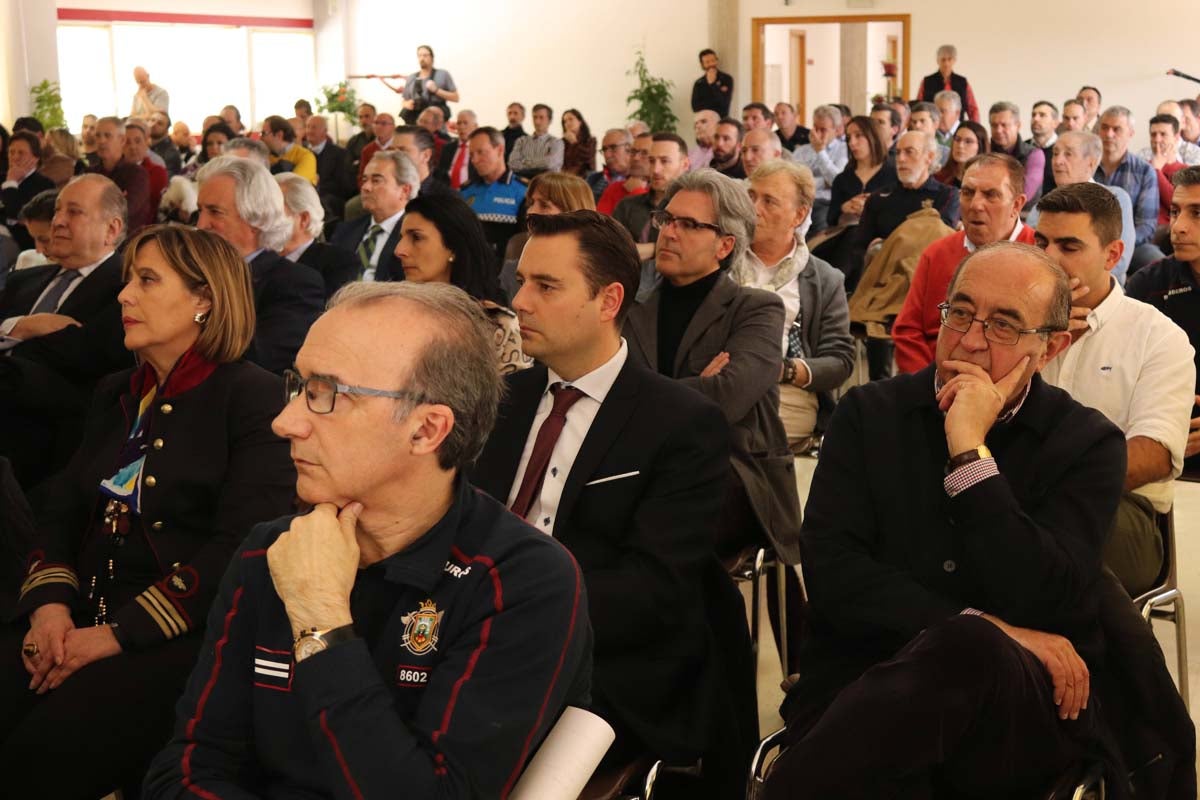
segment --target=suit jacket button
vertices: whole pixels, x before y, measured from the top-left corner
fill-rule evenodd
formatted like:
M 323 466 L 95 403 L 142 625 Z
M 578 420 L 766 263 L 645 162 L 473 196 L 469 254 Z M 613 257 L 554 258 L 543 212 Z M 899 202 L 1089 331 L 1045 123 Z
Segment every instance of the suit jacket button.
M 161 521 L 156 521 L 151 525 L 152 529 L 156 531 L 161 531 L 165 524 Z
M 160 410 L 163 414 L 168 415 L 173 412 L 173 407 L 170 403 L 165 403 L 160 406 Z
M 158 438 L 153 441 L 152 445 L 155 450 L 161 450 L 164 445 L 164 441 L 162 438 Z
M 148 487 L 152 488 L 156 486 L 156 478 L 153 476 L 147 476 L 144 480 L 144 485 Z
M 952 573 L 956 571 L 957 567 L 956 562 L 948 559 L 942 565 L 945 572 Z

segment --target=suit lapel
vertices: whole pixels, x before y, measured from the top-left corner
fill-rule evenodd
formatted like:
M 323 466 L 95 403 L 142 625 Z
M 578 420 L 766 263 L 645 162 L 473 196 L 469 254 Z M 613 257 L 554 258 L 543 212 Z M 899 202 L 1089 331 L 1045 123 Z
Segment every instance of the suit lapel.
M 690 351 L 707 329 L 725 316 L 727 307 L 735 295 L 738 287 L 726 275 L 722 275 L 713 287 L 692 318 L 681 339 L 671 374 L 675 377 L 681 377 L 681 367 L 685 362 Z
M 398 221 L 383 244 L 384 250 L 380 255 L 377 266 L 376 280 L 384 279 L 394 281 L 401 281 L 405 279 L 405 273 L 399 261 L 395 256 L 394 252 L 401 234 L 401 221 Z M 380 278 L 381 272 L 384 277 Z
M 625 363 L 600 408 L 578 452 L 565 482 L 555 521 L 555 537 L 561 539 L 558 534 L 558 522 L 571 519 L 571 513 L 584 485 L 596 477 L 596 471 L 604 457 L 618 440 L 623 429 L 636 408 L 638 392 L 641 381 L 634 363 L 627 357 Z
M 60 307 L 58 313 L 68 316 L 87 316 L 96 308 L 97 304 L 109 300 L 114 300 L 119 290 L 120 256 L 115 252 L 77 285 Z
M 490 456 L 481 460 L 479 469 L 475 472 L 477 485 L 503 504 L 507 502 L 542 394 L 546 387 L 548 371 L 541 364 L 515 374 L 507 380 L 508 395 L 500 407 L 499 414 L 485 451 Z
M 632 335 L 626 338 L 632 340 L 632 347 L 636 347 L 645 363 L 651 371 L 658 372 L 657 357 L 657 325 L 660 290 L 655 290 L 644 302 L 632 309 L 627 319 L 626 326 Z

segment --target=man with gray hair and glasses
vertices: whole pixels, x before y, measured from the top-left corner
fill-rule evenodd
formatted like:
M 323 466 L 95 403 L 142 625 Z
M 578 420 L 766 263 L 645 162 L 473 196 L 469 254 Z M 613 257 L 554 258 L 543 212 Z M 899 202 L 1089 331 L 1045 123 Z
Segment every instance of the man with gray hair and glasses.
M 802 536 L 810 628 L 802 649 L 799 680 L 782 705 L 790 744 L 771 768 L 762 798 L 1046 796 L 1054 782 L 1095 748 L 1104 723 L 1091 699 L 1105 684 L 1088 681 L 1104 653 L 1104 632 L 1100 624 L 1101 546 L 1112 521 L 1124 477 L 1125 445 L 1120 431 L 1100 414 L 1043 381 L 1038 373 L 1067 347 L 1070 291 L 1067 275 L 1043 253 L 1026 244 L 1002 242 L 978 249 L 962 262 L 948 290 L 934 363 L 919 372 L 856 387 L 839 401 L 812 483 Z
M 794 161 L 807 167 L 812 171 L 815 181 L 815 195 L 812 206 L 810 236 L 826 228 L 833 181 L 845 169 L 849 156 L 846 142 L 836 134 L 843 124 L 842 114 L 838 108 L 830 105 L 821 105 L 814 110 L 808 143 L 797 147 L 792 156 Z
M 216 234 L 234 246 L 250 267 L 256 314 L 255 336 L 246 357 L 269 371 L 280 373 L 290 367 L 309 327 L 321 312 L 325 297 L 323 279 L 314 269 L 302 264 L 294 264 L 278 255 L 291 236 L 292 224 L 286 214 L 282 192 L 265 166 L 254 160 L 225 155 L 209 161 L 197 174 L 199 217 L 196 227 Z
M 563 546 L 470 485 L 463 471 L 477 458 L 494 424 L 501 390 L 489 325 L 475 300 L 449 284 L 351 283 L 333 297 L 330 309 L 313 326 L 286 378 L 287 404 L 272 425 L 289 442 L 297 471 L 297 494 L 312 511 L 257 525 L 232 561 L 211 612 L 207 640 L 177 710 L 177 732 L 151 766 L 144 785 L 147 798 L 176 798 L 184 795 L 350 797 L 455 797 L 504 797 L 566 704 L 587 704 L 591 665 L 587 594 L 578 566 Z
M 601 152 L 604 158 L 603 168 L 588 175 L 585 180 L 592 190 L 595 200 L 599 200 L 601 196 L 610 184 L 624 180 L 629 175 L 633 140 L 632 135 L 625 128 L 613 128 L 606 131 L 601 142 Z

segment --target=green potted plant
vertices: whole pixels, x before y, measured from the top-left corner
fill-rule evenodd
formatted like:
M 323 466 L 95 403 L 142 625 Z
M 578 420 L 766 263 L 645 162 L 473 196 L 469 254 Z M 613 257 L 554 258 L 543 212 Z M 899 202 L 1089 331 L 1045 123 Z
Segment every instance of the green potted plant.
M 59 84 L 48 80 L 43 80 L 30 89 L 30 95 L 33 106 L 32 114 L 43 126 L 48 131 L 57 128 L 62 128 L 66 127 Z
M 628 94 L 626 103 L 637 105 L 628 118 L 644 122 L 651 131 L 675 132 L 678 119 L 671 107 L 673 82 L 650 74 L 646 64 L 644 52 L 638 48 L 634 67 L 626 74 L 636 76 L 639 85 Z
M 340 121 L 343 114 L 352 120 L 357 112 L 358 102 L 355 90 L 344 80 L 335 85 L 321 87 L 322 97 L 314 98 L 319 111 L 333 116 L 334 130 L 334 140 L 340 143 Z

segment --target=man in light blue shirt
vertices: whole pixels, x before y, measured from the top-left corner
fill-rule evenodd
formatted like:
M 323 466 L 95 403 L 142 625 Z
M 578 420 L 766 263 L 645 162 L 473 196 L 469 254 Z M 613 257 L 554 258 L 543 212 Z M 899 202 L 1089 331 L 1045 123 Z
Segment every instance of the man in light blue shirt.
M 795 148 L 792 160 L 810 167 L 815 179 L 816 190 L 811 217 L 813 221 L 810 235 L 826 227 L 833 180 L 847 167 L 848 153 L 846 143 L 835 134 L 843 123 L 841 111 L 834 106 L 822 105 L 814 110 L 809 143 Z

